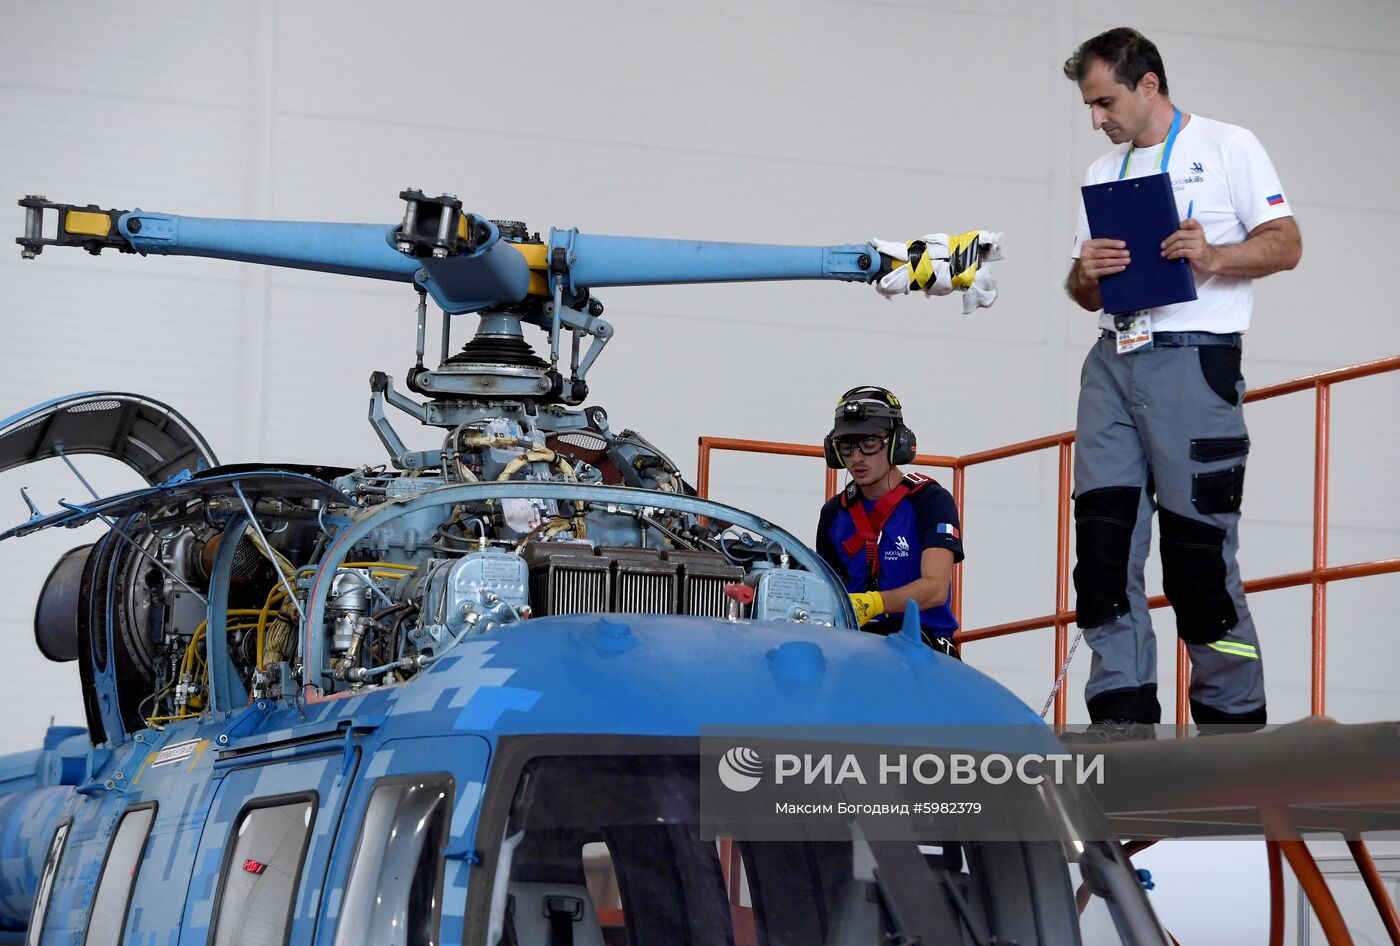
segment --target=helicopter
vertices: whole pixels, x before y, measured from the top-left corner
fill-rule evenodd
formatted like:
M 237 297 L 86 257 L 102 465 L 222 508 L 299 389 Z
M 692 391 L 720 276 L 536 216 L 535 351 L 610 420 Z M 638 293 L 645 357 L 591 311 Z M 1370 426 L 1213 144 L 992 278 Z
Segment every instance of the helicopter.
M 1166 944 L 1137 877 L 1092 800 L 1039 782 L 1017 794 L 1015 813 L 988 813 L 1005 833 L 981 833 L 940 801 L 890 837 L 839 782 L 815 786 L 824 806 L 854 811 L 817 829 L 807 819 L 755 826 L 721 804 L 781 770 L 774 733 L 828 731 L 868 747 L 889 727 L 950 727 L 966 750 L 1056 754 L 1064 749 L 1032 710 L 987 676 L 922 645 L 916 609 L 888 638 L 860 633 L 844 587 L 813 549 L 763 517 L 696 495 L 671 459 L 589 400 L 587 373 L 612 335 L 597 288 L 726 281 L 825 279 L 871 284 L 884 294 L 963 292 L 965 309 L 992 304 L 1001 235 L 987 231 L 821 247 L 715 243 L 549 232 L 468 212 L 454 195 L 405 190 L 400 222 L 364 225 L 207 219 L 24 199 L 23 255 L 34 259 L 48 246 L 215 258 L 411 283 L 418 295 L 415 359 L 401 392 L 383 371 L 371 375 L 368 417 L 388 460 L 356 467 L 219 462 L 212 447 L 175 408 L 142 395 L 98 390 L 47 401 L 0 422 L 0 469 L 57 457 L 86 485 L 72 458 L 90 453 L 122 460 L 148 484 L 137 490 L 64 502 L 1 533 L 0 540 L 101 520 L 107 534 L 60 557 L 38 600 L 34 636 L 46 658 L 79 663 L 87 727 L 51 727 L 40 749 L 0 759 L 0 943 L 410 944 L 899 943 L 1080 943 L 1079 885 L 1105 906 L 1116 942 Z M 442 433 L 439 449 L 409 450 L 388 409 Z M 443 312 L 437 367 L 427 365 L 428 298 Z M 478 316 L 470 341 L 453 351 L 452 317 Z M 543 332 L 548 352 L 536 353 L 525 329 Z

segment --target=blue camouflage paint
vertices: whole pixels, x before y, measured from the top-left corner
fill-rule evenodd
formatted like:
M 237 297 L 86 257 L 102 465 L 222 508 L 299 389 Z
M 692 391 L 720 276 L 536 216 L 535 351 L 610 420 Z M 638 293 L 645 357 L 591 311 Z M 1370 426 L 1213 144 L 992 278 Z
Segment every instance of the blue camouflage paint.
M 540 618 L 467 641 L 406 684 L 296 707 L 284 702 L 224 713 L 139 734 L 115 750 L 81 787 L 39 785 L 37 752 L 0 760 L 0 788 L 6 773 L 27 773 L 23 789 L 0 796 L 0 825 L 21 818 L 28 832 L 0 849 L 0 911 L 12 928 L 25 912 L 54 826 L 65 816 L 74 821 L 53 894 L 43 943 L 68 944 L 81 937 L 111 833 L 129 805 L 154 801 L 159 807 L 134 891 L 127 929 L 128 943 L 206 944 L 229 835 L 250 798 L 313 791 L 317 798 L 315 821 L 295 901 L 291 942 L 330 943 L 365 804 L 376 780 L 396 774 L 447 771 L 457 787 L 444 889 L 443 943 L 460 942 L 477 814 L 497 739 L 515 734 L 603 733 L 697 737 L 702 726 L 732 724 L 1040 723 L 1036 715 L 996 682 L 964 664 L 909 649 L 902 640 L 781 622 L 731 622 L 707 617 L 610 615 Z M 179 764 L 154 766 L 160 749 L 193 740 L 207 741 L 203 749 Z M 237 734 L 222 748 L 216 739 L 229 731 Z M 787 656 L 801 652 L 801 673 Z M 449 744 L 480 749 L 442 751 Z

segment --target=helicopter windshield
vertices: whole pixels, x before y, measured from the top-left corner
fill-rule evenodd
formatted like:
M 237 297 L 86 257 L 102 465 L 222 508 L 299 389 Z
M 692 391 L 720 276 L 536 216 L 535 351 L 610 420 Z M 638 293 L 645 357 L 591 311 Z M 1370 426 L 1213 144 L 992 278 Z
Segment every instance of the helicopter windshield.
M 618 739 L 599 739 L 601 754 L 538 755 L 518 767 L 508 813 L 485 811 L 480 831 L 499 837 L 490 913 L 484 918 L 487 946 L 696 944 L 866 946 L 894 942 L 936 944 L 1036 944 L 1163 943 L 1160 928 L 1117 843 L 868 841 L 854 819 L 845 838 L 745 841 L 701 827 L 697 754 L 620 754 Z M 1065 816 L 1046 807 L 1046 822 Z M 1082 836 L 1099 837 L 1097 825 Z

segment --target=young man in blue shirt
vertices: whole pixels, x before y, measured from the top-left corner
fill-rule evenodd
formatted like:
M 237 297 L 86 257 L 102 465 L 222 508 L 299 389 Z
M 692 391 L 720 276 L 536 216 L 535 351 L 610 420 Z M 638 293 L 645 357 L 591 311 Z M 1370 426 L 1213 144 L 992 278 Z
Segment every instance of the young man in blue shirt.
M 824 452 L 829 467 L 846 470 L 851 478 L 845 489 L 822 507 L 817 533 L 817 550 L 844 581 L 863 630 L 884 635 L 899 630 L 907 601 L 918 602 L 925 643 L 943 653 L 961 659 L 952 637 L 958 625 L 948 604 L 953 566 L 963 559 L 958 510 L 950 493 L 930 478 L 917 473 L 903 474 L 897 464 L 912 462 L 917 452 L 916 437 L 904 424 L 899 400 L 886 389 L 867 385 L 846 391 L 838 402 L 832 431 L 825 437 Z

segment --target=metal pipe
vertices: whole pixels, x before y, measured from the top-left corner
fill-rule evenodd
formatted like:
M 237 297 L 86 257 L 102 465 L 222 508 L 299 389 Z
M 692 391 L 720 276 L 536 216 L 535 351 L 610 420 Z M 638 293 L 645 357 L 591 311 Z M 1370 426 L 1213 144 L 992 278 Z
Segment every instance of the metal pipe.
M 824 458 L 823 446 L 795 443 L 701 436 L 699 442 L 701 446 L 717 450 L 787 456 L 799 456 L 817 458 Z M 957 457 L 942 455 L 918 454 L 909 465 L 918 466 L 931 466 L 951 469 L 955 469 L 962 463 Z
M 953 459 L 958 466 L 970 466 L 1026 454 L 1057 446 L 1063 443 L 1073 443 L 1075 439 L 1074 431 L 1066 431 L 1060 433 L 961 456 Z
M 1246 581 L 1244 585 L 1245 592 L 1252 593 L 1308 585 L 1317 577 L 1327 582 L 1387 574 L 1400 573 L 1400 559 L 1387 559 L 1379 561 L 1328 567 L 1315 574 L 1311 571 L 1291 573 Z M 1058 619 L 1072 624 L 1076 619 L 1076 612 L 1072 610 L 1060 613 L 1044 615 L 960 632 L 958 639 L 970 641 L 985 639 L 1023 631 L 1053 627 Z M 1148 598 L 1148 607 L 1153 610 L 1166 606 L 1169 602 L 1163 594 Z
M 1056 615 L 1069 611 L 1070 558 L 1069 547 L 1069 528 L 1071 519 L 1072 473 L 1072 445 L 1062 440 L 1058 447 L 1059 458 L 1057 504 L 1056 572 L 1055 607 Z M 1067 658 L 1068 623 L 1058 619 L 1055 623 L 1055 657 L 1054 670 L 1058 678 Z M 1063 727 L 1067 721 L 1068 691 L 1062 682 L 1055 693 L 1053 721 L 1057 727 Z
M 1189 698 L 1191 674 L 1190 658 L 1185 642 L 1178 637 L 1176 651 L 1177 666 L 1176 683 L 1176 701 L 1175 718 L 1178 738 L 1186 738 L 1186 728 L 1189 724 Z
M 963 563 L 956 563 L 953 570 L 951 594 L 953 615 L 958 627 L 962 628 L 963 614 L 963 594 L 964 572 Z M 953 468 L 953 498 L 960 517 L 960 530 L 966 530 L 965 506 L 966 493 L 965 470 L 956 464 Z M 956 631 L 954 635 L 955 642 L 959 641 Z
M 1284 810 L 1275 808 L 1260 808 L 1260 817 L 1267 834 L 1271 835 L 1288 861 L 1315 914 L 1330 946 L 1353 946 L 1353 941 L 1333 895 L 1309 850 Z
M 78 469 L 71 459 L 64 452 L 61 443 L 53 443 L 52 449 L 68 467 L 75 476 L 87 490 L 94 500 L 100 501 L 101 498 L 89 482 Z
M 416 358 L 415 367 L 421 367 L 424 363 L 427 310 L 426 302 L 427 296 L 426 290 L 418 288 L 419 299 L 416 313 L 417 317 Z
M 1392 899 L 1364 841 L 1360 838 L 1350 839 L 1346 841 L 1369 892 L 1376 906 L 1391 942 L 1395 946 L 1400 946 L 1400 922 L 1395 903 Z
M 1266 840 L 1266 852 L 1268 863 L 1270 890 L 1270 903 L 1269 946 L 1283 946 L 1284 928 L 1284 890 L 1281 857 L 1278 842 L 1271 840 Z
M 1316 577 L 1327 567 L 1328 497 L 1328 484 L 1330 441 L 1330 385 L 1319 380 L 1316 390 L 1314 515 L 1313 571 Z M 1312 586 L 1311 707 L 1312 715 L 1323 715 L 1325 711 L 1326 646 L 1326 602 L 1327 586 L 1325 581 L 1315 577 Z
M 1246 403 L 1304 391 L 1323 384 L 1328 385 L 1336 383 L 1380 374 L 1400 369 L 1400 355 L 1385 358 L 1348 367 L 1314 374 L 1247 391 L 1244 399 Z
M 702 498 L 708 498 L 711 447 L 707 438 L 702 436 L 698 441 L 698 450 L 696 474 L 696 494 Z

